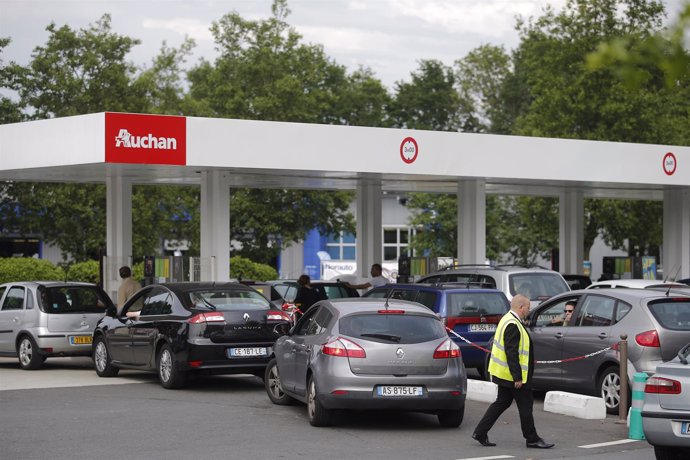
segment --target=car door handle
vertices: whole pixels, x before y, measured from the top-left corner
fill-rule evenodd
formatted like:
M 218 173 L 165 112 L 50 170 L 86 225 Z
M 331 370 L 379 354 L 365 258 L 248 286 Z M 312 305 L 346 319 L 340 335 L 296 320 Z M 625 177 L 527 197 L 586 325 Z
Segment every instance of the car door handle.
M 554 335 L 555 338 L 559 339 L 563 338 L 563 334 L 560 332 L 556 333 Z
M 604 332 L 603 332 L 598 335 L 599 338 L 603 339 L 608 337 L 608 334 Z

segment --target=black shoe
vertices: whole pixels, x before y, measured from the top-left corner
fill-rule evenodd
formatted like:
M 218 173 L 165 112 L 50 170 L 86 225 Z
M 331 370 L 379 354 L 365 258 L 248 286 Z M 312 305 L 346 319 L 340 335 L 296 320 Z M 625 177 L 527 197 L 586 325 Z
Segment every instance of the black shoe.
M 472 438 L 478 441 L 481 445 L 489 447 L 490 446 L 496 446 L 496 444 L 489 441 L 488 436 L 480 436 L 475 433 L 473 435 L 472 433 Z
M 526 442 L 526 447 L 531 448 L 535 448 L 546 449 L 554 447 L 555 444 L 551 443 L 548 443 L 541 438 L 536 441 L 532 442 Z

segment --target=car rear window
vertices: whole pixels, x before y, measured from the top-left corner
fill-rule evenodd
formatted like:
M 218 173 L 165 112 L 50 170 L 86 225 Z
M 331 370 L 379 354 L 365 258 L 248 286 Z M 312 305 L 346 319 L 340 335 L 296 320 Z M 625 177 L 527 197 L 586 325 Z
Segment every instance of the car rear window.
M 372 313 L 350 315 L 340 319 L 339 324 L 340 333 L 352 337 L 382 343 L 392 343 L 409 344 L 427 342 L 448 336 L 439 318 L 423 315 L 411 314 L 380 314 Z
M 672 298 L 649 302 L 649 309 L 657 321 L 665 328 L 673 330 L 690 331 L 690 299 L 676 298 Z
M 510 309 L 507 299 L 503 293 L 499 292 L 491 293 L 471 293 L 449 293 L 447 296 L 447 313 L 448 317 L 466 317 L 488 315 L 502 315 Z
M 558 274 L 550 273 L 539 273 L 534 272 L 530 273 L 521 273 L 509 275 L 509 287 L 511 295 L 522 294 L 526 296 L 531 300 L 538 300 L 551 297 L 558 294 L 569 291 L 570 289 L 565 281 Z
M 55 287 L 39 288 L 39 306 L 42 311 L 53 314 L 104 313 L 106 308 L 110 303 L 105 297 L 104 293 L 94 286 L 59 286 Z
M 259 292 L 246 290 L 219 290 L 202 290 L 189 292 L 185 303 L 187 307 L 223 311 L 232 311 L 240 309 L 264 310 L 271 308 L 270 302 L 262 295 Z

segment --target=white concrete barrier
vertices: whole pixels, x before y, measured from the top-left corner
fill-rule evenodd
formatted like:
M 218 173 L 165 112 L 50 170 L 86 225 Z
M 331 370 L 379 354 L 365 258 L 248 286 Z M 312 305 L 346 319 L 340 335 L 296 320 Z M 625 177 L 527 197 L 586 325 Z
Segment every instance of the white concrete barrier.
M 496 399 L 497 395 L 497 385 L 491 382 L 468 379 L 467 384 L 467 399 L 476 401 L 493 403 Z
M 589 396 L 559 391 L 550 391 L 546 393 L 544 401 L 544 411 L 560 414 L 572 416 L 583 419 L 606 419 L 606 407 L 603 398 Z

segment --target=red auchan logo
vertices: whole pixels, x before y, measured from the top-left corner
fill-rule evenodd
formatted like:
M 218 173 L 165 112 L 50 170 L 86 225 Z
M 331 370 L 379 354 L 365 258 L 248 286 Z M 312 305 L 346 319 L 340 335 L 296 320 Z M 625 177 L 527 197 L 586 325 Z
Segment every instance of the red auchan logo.
M 105 113 L 105 134 L 106 140 L 105 159 L 107 163 L 161 164 L 168 165 L 186 165 L 186 117 L 113 113 Z

